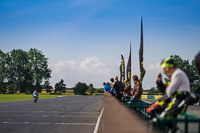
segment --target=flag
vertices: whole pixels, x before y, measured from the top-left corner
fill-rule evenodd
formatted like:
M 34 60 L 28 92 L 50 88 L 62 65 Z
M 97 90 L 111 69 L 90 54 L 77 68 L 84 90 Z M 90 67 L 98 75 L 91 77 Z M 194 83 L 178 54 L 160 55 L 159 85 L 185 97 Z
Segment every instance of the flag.
M 140 43 L 139 56 L 140 72 L 140 83 L 142 84 L 143 79 L 146 72 L 143 66 L 143 21 L 141 18 L 141 38 Z
M 124 83 L 125 77 L 125 64 L 123 55 L 121 55 L 121 59 L 120 72 L 120 80 L 123 84 Z
M 130 44 L 130 52 L 127 65 L 127 72 L 126 70 L 127 74 L 126 72 L 127 77 L 127 81 L 129 86 L 131 86 L 131 42 Z

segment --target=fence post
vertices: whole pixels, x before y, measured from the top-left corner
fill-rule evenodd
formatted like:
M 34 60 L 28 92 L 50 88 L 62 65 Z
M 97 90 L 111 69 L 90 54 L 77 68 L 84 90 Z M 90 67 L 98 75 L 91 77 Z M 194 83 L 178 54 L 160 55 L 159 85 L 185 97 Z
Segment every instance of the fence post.
M 200 133 L 200 118 L 199 121 L 199 130 L 198 130 Z
M 186 116 L 185 119 L 185 126 L 184 129 L 185 127 L 184 131 L 185 129 L 184 133 L 188 133 L 188 116 Z

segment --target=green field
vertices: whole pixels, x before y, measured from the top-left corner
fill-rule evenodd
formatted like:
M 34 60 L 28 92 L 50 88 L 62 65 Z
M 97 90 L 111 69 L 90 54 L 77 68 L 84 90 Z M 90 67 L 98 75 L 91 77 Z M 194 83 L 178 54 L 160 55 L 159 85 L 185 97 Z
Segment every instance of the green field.
M 20 94 L 0 94 L 0 102 L 4 102 L 15 101 L 28 100 L 32 100 L 33 99 L 32 95 Z M 63 96 L 61 95 L 50 95 L 44 94 L 46 95 L 42 94 L 39 94 L 39 99 L 48 98 L 54 98 L 59 96 Z

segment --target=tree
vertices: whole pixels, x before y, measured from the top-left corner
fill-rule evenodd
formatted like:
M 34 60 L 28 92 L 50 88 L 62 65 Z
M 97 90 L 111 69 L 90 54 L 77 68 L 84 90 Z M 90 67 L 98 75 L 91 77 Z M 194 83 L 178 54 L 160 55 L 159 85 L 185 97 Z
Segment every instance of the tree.
M 200 83 L 198 75 L 196 69 L 195 64 L 193 59 L 191 63 L 190 64 L 189 60 L 183 60 L 180 56 L 176 55 L 170 57 L 174 60 L 178 67 L 184 71 L 188 77 L 190 82 L 190 86 L 192 91 L 196 91 L 198 87 L 200 87 L 199 85 Z
M 100 93 L 104 93 L 104 88 L 100 88 L 95 90 L 97 91 L 95 92 Z
M 0 49 L 0 93 L 5 93 L 6 91 L 6 85 L 5 81 L 7 77 L 8 73 L 7 72 L 6 66 L 7 68 L 7 54 L 6 54 L 2 51 Z
M 26 92 L 31 92 L 35 89 L 39 92 L 41 92 L 41 83 L 48 81 L 51 76 L 51 70 L 48 66 L 47 58 L 43 55 L 41 51 L 39 51 L 36 49 L 31 49 L 27 52 L 20 49 L 13 49 L 12 51 L 8 53 L 4 53 L 4 52 L 0 50 L 0 92 L 6 93 L 5 92 L 7 88 L 10 92 L 17 92 L 15 91 Z
M 95 91 L 94 86 L 93 88 L 93 84 L 89 84 L 87 91 L 88 92 L 89 92 L 91 96 Z
M 48 64 L 47 60 L 49 60 L 41 53 L 43 52 L 36 50 L 38 49 L 30 49 L 28 52 L 28 57 L 30 61 L 30 64 L 29 65 L 31 69 L 31 73 L 33 74 L 33 84 L 36 90 L 40 92 L 41 92 L 41 85 L 40 85 L 43 81 L 44 80 L 49 80 L 49 79 L 51 76 L 51 70 L 52 69 L 48 68 Z
M 151 87 L 148 91 L 148 93 L 159 93 L 159 92 L 155 87 Z
M 76 94 L 80 94 L 84 95 L 86 91 L 88 88 L 87 84 L 85 83 L 78 82 L 75 86 L 74 89 L 74 93 Z
M 57 91 L 65 93 L 66 91 L 65 92 L 66 86 L 66 84 L 64 84 L 64 80 L 62 78 L 60 82 L 55 84 L 55 89 L 56 93 Z
M 27 85 L 28 82 L 32 82 L 25 77 L 31 76 L 29 72 L 29 66 L 28 68 L 29 61 L 27 57 L 27 52 L 24 51 L 20 49 L 13 49 L 9 54 L 9 59 L 7 63 L 8 63 L 8 71 L 9 75 L 8 76 L 9 86 L 13 86 L 14 91 L 16 91 L 25 92 Z
M 49 79 L 48 81 L 47 79 L 44 83 L 43 88 L 44 90 L 45 88 L 47 93 L 51 93 L 51 90 L 49 90 L 54 88 L 50 85 Z

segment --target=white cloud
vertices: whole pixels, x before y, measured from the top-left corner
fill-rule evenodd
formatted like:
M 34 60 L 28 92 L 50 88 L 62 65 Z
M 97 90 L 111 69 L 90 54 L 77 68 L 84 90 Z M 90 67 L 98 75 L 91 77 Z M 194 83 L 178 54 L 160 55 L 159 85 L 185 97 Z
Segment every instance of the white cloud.
M 116 76 L 118 73 L 118 69 L 115 68 L 118 66 L 108 66 L 100 60 L 95 56 L 90 56 L 92 57 L 87 57 L 79 63 L 77 61 L 73 60 L 68 60 L 60 61 L 51 67 L 52 71 L 52 77 L 50 80 L 52 86 L 53 86 L 62 79 L 64 79 L 64 80 L 67 85 L 67 87 L 72 87 L 78 82 L 85 82 L 88 84 L 93 83 L 95 87 L 102 87 L 102 82 L 107 81 L 109 81 L 110 78 Z
M 103 65 L 104 64 L 100 61 L 99 60 L 96 56 L 91 56 L 93 57 L 86 57 L 80 64 L 80 69 L 86 70 L 97 69 L 101 68 Z
M 151 70 L 161 70 L 161 68 L 160 63 L 155 63 L 157 64 L 153 64 L 149 65 L 148 69 Z
M 55 66 L 55 70 L 59 71 L 61 69 L 67 67 L 73 68 L 76 67 L 77 63 L 73 60 L 68 60 L 66 61 L 59 61 Z

